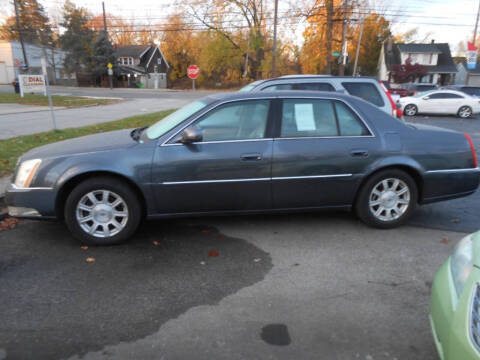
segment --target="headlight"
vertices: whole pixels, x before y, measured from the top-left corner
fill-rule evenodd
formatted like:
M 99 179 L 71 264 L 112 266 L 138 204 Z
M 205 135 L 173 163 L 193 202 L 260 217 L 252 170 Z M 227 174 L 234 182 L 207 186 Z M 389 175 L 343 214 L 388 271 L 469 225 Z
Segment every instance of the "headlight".
M 20 165 L 18 169 L 14 184 L 18 187 L 29 187 L 30 184 L 41 162 L 41 159 L 33 159 L 31 160 L 23 161 Z
M 457 245 L 453 254 L 451 257 L 451 271 L 453 280 L 458 296 L 462 293 L 465 283 L 470 275 L 473 265 L 473 250 L 472 235 L 469 235 L 461 240 Z

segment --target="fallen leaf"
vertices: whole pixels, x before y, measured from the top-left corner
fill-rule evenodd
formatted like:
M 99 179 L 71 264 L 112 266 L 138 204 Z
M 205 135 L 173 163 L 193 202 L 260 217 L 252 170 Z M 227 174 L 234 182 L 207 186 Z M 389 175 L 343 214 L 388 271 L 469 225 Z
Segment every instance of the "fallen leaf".
M 261 258 L 256 258 L 255 257 L 254 262 L 260 262 L 261 260 Z
M 214 250 L 211 250 L 210 252 L 209 250 L 208 257 L 218 257 L 219 255 L 218 251 Z
M 211 230 L 209 229 L 205 229 L 201 231 L 206 234 L 212 233 L 211 232 Z
M 87 250 L 88 248 L 88 246 L 81 246 L 82 251 L 83 250 Z
M 456 218 L 455 218 L 451 220 L 453 223 L 459 223 L 460 221 L 460 219 Z
M 444 244 L 448 244 L 450 240 L 447 238 L 445 238 L 440 241 Z
M 206 264 L 203 260 L 202 262 L 201 260 L 200 265 L 205 265 Z
M 95 258 L 91 257 L 89 257 L 84 260 L 88 263 L 92 263 L 95 262 Z
M 16 218 L 11 217 L 7 217 L 2 221 L 0 221 L 0 231 L 11 229 L 13 229 L 17 224 L 20 220 Z
M 153 244 L 156 246 L 158 246 L 162 244 L 160 242 L 155 240 L 154 242 L 153 240 Z

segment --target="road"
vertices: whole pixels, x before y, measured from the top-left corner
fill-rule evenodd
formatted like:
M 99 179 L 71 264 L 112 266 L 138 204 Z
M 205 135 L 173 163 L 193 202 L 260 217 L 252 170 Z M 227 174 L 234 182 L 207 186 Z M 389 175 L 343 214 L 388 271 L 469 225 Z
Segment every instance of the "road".
M 471 197 L 425 206 L 418 209 L 407 227 L 384 231 L 370 228 L 362 224 L 349 212 L 284 215 L 215 217 L 146 222 L 130 244 L 114 247 L 82 249 L 61 223 L 21 221 L 14 230 L 0 231 L 0 358 L 71 359 L 358 359 L 437 359 L 428 321 L 429 291 L 434 274 L 464 235 L 478 228 L 479 192 Z M 471 133 L 476 144 L 480 149 L 480 119 L 463 120 L 447 117 L 415 117 L 407 121 L 436 125 Z M 93 263 L 86 263 L 87 256 L 96 259 Z
M 198 91 L 181 91 L 138 89 L 117 89 L 113 90 L 100 88 L 53 87 L 52 94 L 104 97 L 114 97 L 124 100 L 118 103 L 110 105 L 54 110 L 58 129 L 84 126 L 121 119 L 130 116 L 170 109 L 178 108 L 189 102 L 207 95 L 212 92 Z M 0 139 L 4 139 L 24 135 L 32 134 L 51 130 L 53 126 L 51 115 L 47 107 L 40 111 L 16 113 L 7 113 L 0 111 Z M 9 87 L 1 87 L 0 91 L 10 91 Z M 8 106 L 10 104 L 0 104 L 0 108 Z

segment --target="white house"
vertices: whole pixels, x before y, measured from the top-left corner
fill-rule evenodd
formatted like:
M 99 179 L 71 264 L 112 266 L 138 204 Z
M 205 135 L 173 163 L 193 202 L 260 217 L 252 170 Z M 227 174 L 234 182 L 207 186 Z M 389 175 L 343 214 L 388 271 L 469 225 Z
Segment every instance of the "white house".
M 75 74 L 65 74 L 63 64 L 65 56 L 65 52 L 57 48 L 49 48 L 43 49 L 39 46 L 27 43 L 25 43 L 25 50 L 29 66 L 29 72 L 32 74 L 41 74 L 41 58 L 46 56 L 47 62 L 47 68 L 49 80 L 51 84 L 66 85 L 76 85 Z M 0 84 L 9 84 L 16 80 L 17 75 L 22 73 L 21 69 L 24 61 L 22 49 L 20 42 L 11 40 L 0 40 Z
M 427 83 L 432 83 L 442 85 L 452 84 L 454 76 L 458 71 L 453 60 L 448 43 L 437 43 L 415 44 L 414 43 L 406 44 L 393 43 L 390 39 L 383 44 L 380 55 L 378 67 L 378 79 L 381 81 L 389 81 L 393 82 L 391 75 L 393 65 L 398 64 L 404 64 L 409 57 L 412 64 L 417 64 L 424 65 L 428 71 L 427 75 L 416 81 Z

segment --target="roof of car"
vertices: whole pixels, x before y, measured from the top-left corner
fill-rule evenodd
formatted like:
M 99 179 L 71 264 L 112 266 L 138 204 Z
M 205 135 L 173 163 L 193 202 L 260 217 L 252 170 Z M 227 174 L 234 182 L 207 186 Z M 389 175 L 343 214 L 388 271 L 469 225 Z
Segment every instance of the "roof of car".
M 306 80 L 323 79 L 321 80 L 330 79 L 353 79 L 361 81 L 363 79 L 373 80 L 376 81 L 376 78 L 372 77 L 362 77 L 346 76 L 324 75 L 315 75 L 301 74 L 296 75 L 287 75 L 275 78 L 271 78 L 267 79 L 259 80 L 250 84 L 262 84 L 268 82 L 278 81 L 293 80 Z
M 255 99 L 274 98 L 282 98 L 293 97 L 297 98 L 301 97 L 310 98 L 316 98 L 339 99 L 346 100 L 353 97 L 339 92 L 317 91 L 305 91 L 301 90 L 287 91 L 281 90 L 283 91 L 273 91 L 251 92 L 240 92 L 218 93 L 207 96 L 204 99 L 210 102 L 218 101 L 235 100 Z

